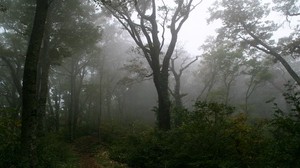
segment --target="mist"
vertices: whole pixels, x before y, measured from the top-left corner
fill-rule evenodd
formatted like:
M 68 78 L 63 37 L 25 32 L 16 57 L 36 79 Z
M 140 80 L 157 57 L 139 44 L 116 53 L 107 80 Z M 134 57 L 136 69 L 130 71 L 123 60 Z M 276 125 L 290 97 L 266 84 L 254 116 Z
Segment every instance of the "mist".
M 0 142 L 0 167 L 150 167 L 269 167 L 300 167 L 299 156 L 300 110 L 299 103 L 300 66 L 299 57 L 299 1 L 277 0 L 270 1 L 258 0 L 218 0 L 214 3 L 200 0 L 158 1 L 139 0 L 135 1 L 112 0 L 94 1 L 77 0 L 71 1 L 49 1 L 1 0 L 0 5 Z

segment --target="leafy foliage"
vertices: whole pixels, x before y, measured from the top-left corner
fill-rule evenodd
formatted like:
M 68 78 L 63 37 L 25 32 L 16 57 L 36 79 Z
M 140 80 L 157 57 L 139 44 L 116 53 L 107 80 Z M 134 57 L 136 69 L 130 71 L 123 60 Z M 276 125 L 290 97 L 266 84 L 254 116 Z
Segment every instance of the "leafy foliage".
M 268 142 L 263 133 L 265 123 L 261 122 L 250 124 L 247 120 L 246 116 L 242 114 L 233 116 L 234 108 L 222 104 L 201 102 L 197 102 L 194 111 L 186 113 L 186 117 L 183 118 L 182 125 L 168 132 L 162 132 L 154 129 L 128 134 L 114 143 L 111 149 L 111 158 L 121 162 L 125 162 L 132 167 L 155 167 L 159 168 L 168 167 L 209 167 L 265 167 L 266 165 L 263 155 L 266 149 L 265 144 Z
M 1 108 L 0 111 L 0 167 L 9 167 L 10 165 L 14 165 L 14 161 L 18 159 L 18 151 L 20 147 L 19 141 L 18 140 L 20 132 L 19 127 L 20 129 L 20 120 L 15 120 L 12 116 L 17 112 L 13 109 L 9 108 Z
M 287 93 L 283 94 L 290 109 L 289 112 L 285 112 L 281 109 L 275 103 L 275 117 L 272 122 L 272 124 L 274 127 L 272 131 L 274 138 L 274 146 L 275 152 L 273 156 L 275 161 L 276 159 L 279 165 L 283 167 L 285 166 L 292 167 L 299 167 L 300 165 L 300 125 L 300 92 L 298 86 L 294 85 L 289 82 L 286 86 Z
M 299 38 L 297 25 L 294 32 L 288 37 L 283 38 L 283 40 L 279 40 L 277 44 L 274 39 L 273 33 L 279 30 L 280 26 L 273 20 L 267 20 L 268 16 L 270 16 L 271 12 L 269 4 L 263 4 L 263 2 L 259 0 L 218 0 L 210 10 L 211 16 L 208 21 L 213 21 L 218 19 L 222 20 L 223 25 L 218 31 L 218 38 L 225 39 L 229 39 L 238 42 L 247 43 L 250 47 L 267 54 L 272 56 L 282 64 L 288 72 L 299 85 L 300 81 L 299 75 L 295 71 L 283 57 L 286 53 L 298 55 L 299 51 L 297 44 L 298 44 Z
M 59 135 L 55 134 L 48 134 L 47 136 L 43 137 L 40 141 L 38 146 L 39 166 L 41 168 L 47 167 L 48 168 L 61 168 L 76 167 L 77 162 L 77 158 L 75 156 L 72 152 L 70 146 L 65 143 L 63 139 Z
M 289 1 L 283 0 L 273 0 L 273 1 L 276 5 L 275 9 L 282 12 L 283 13 L 288 16 L 298 16 L 300 15 L 299 10 L 299 5 L 296 4 L 299 4 L 299 0 L 293 0 Z
M 20 141 L 19 143 L 21 120 L 13 117 L 17 114 L 16 109 L 6 108 L 2 108 L 0 111 L 0 167 L 25 167 L 27 166 L 20 162 Z M 44 167 L 53 168 L 57 168 L 74 167 L 76 162 L 74 155 L 71 153 L 70 149 L 59 135 L 49 134 L 41 139 L 38 146 L 39 162 L 39 167 L 44 168 Z

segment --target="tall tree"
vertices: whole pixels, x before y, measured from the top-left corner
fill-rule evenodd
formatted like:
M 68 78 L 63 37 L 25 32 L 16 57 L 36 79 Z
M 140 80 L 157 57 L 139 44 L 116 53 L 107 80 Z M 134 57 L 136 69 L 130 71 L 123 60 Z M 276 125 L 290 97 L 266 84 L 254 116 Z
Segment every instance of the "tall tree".
M 38 63 L 41 46 L 43 38 L 48 8 L 48 0 L 36 0 L 36 11 L 33 24 L 32 32 L 30 38 L 26 56 L 24 69 L 22 95 L 23 95 L 22 106 L 22 120 L 21 137 L 22 159 L 22 163 L 26 168 L 26 166 L 34 168 L 38 166 L 37 151 L 37 136 L 38 118 L 37 83 Z
M 1 87 L 3 90 L 1 95 L 8 101 L 4 102 L 6 107 L 10 107 L 16 109 L 17 112 L 20 112 L 21 107 L 22 83 L 22 79 L 26 49 L 28 46 L 28 40 L 30 35 L 30 31 L 32 27 L 32 21 L 34 14 L 34 0 L 27 1 L 21 0 L 8 1 L 10 0 L 4 0 L 0 2 L 8 9 L 2 13 L 0 11 L 0 30 L 1 28 L 0 37 L 0 59 L 2 64 L 1 69 L 1 75 L 0 79 L 2 82 Z
M 39 72 L 40 76 L 39 91 L 41 91 L 39 95 L 39 101 L 42 105 L 40 106 L 41 114 L 45 114 L 45 106 L 41 106 L 47 101 L 47 97 L 53 98 L 52 100 L 48 100 L 49 106 L 54 105 L 56 110 L 55 111 L 55 122 L 58 123 L 57 116 L 58 111 L 57 110 L 59 100 L 57 99 L 62 97 L 61 84 L 54 83 L 50 88 L 52 91 L 52 95 L 47 96 L 48 93 L 47 84 L 50 65 L 56 73 L 52 73 L 54 78 L 59 78 L 57 72 L 67 74 L 62 77 L 67 79 L 69 87 L 63 88 L 68 91 L 69 91 L 67 96 L 70 99 L 65 99 L 64 103 L 69 103 L 65 109 L 68 109 L 69 133 L 71 141 L 73 139 L 73 135 L 76 129 L 77 123 L 77 119 L 80 114 L 81 102 L 83 100 L 80 96 L 83 90 L 83 80 L 85 79 L 89 66 L 91 66 L 91 55 L 94 57 L 99 55 L 99 48 L 97 45 L 101 36 L 101 29 L 94 24 L 95 20 L 99 18 L 99 16 L 96 12 L 93 4 L 87 1 L 81 0 L 75 0 L 71 1 L 56 1 L 52 2 L 47 21 L 47 28 L 45 32 L 41 57 L 39 64 Z M 62 67 L 53 65 L 61 65 L 64 61 Z
M 165 5 L 163 0 L 160 6 L 156 0 L 147 1 L 149 0 L 128 0 L 130 1 L 116 0 L 109 1 L 103 0 L 94 0 L 102 5 L 122 24 L 124 28 L 130 35 L 142 52 L 153 72 L 153 80 L 158 96 L 158 102 L 157 121 L 159 129 L 164 130 L 170 130 L 170 101 L 168 89 L 169 64 L 178 38 L 178 34 L 184 23 L 188 18 L 190 13 L 202 0 L 198 1 L 195 5 L 192 0 L 176 0 L 173 4 L 173 8 Z M 165 47 L 165 34 L 167 29 L 169 29 L 171 37 L 169 44 Z M 165 54 L 161 54 L 163 47 L 167 48 Z M 172 3 L 167 4 L 172 6 Z
M 265 19 L 270 15 L 270 10 L 268 4 L 263 4 L 261 0 L 217 0 L 214 7 L 210 9 L 211 14 L 210 21 L 218 19 L 222 20 L 223 27 L 218 30 L 219 38 L 229 38 L 236 41 L 241 42 L 241 41 L 245 42 L 252 47 L 260 51 L 272 56 L 282 64 L 294 80 L 300 85 L 300 77 L 295 71 L 289 64 L 284 57 L 286 55 L 291 55 L 291 53 L 288 53 L 289 49 L 294 49 L 292 53 L 298 53 L 298 47 L 288 47 L 286 38 L 279 40 L 277 44 L 275 42 L 272 38 L 275 31 L 280 27 L 274 23 L 274 21 L 269 20 Z M 289 41 L 294 38 L 289 37 Z M 298 37 L 298 32 L 295 37 Z M 292 37 L 296 35 L 291 34 Z
M 183 108 L 182 99 L 183 97 L 187 95 L 188 94 L 182 94 L 181 91 L 181 79 L 182 75 L 186 69 L 190 67 L 192 64 L 198 60 L 198 56 L 197 56 L 193 59 L 192 60 L 187 57 L 185 57 L 177 68 L 176 63 L 176 59 L 178 62 L 179 57 L 183 55 L 183 54 L 187 54 L 184 50 L 180 49 L 176 49 L 174 55 L 171 59 L 170 66 L 170 70 L 172 73 L 174 77 L 175 83 L 173 91 L 171 88 L 170 91 L 171 95 L 174 97 L 175 103 L 175 107 L 179 109 L 181 109 Z
M 240 74 L 240 69 L 242 66 L 244 61 L 243 54 L 243 49 L 239 46 L 229 41 L 223 40 L 213 39 L 209 39 L 206 44 L 202 46 L 204 51 L 202 63 L 204 66 L 202 67 L 203 71 L 204 81 L 205 84 L 199 96 L 201 97 L 205 91 L 207 92 L 206 99 L 207 99 L 209 94 L 212 90 L 213 86 L 219 84 L 221 89 L 222 97 L 223 101 L 225 104 L 229 103 L 230 97 L 230 92 L 232 87 L 235 83 L 236 79 Z
M 246 81 L 246 85 L 245 104 L 245 112 L 248 113 L 249 109 L 249 99 L 250 97 L 258 87 L 262 86 L 267 81 L 271 79 L 272 77 L 270 72 L 269 71 L 269 66 L 267 61 L 262 61 L 258 59 L 260 58 L 255 57 L 246 61 L 245 66 L 246 66 L 244 72 L 243 70 L 243 74 L 248 76 L 249 79 Z

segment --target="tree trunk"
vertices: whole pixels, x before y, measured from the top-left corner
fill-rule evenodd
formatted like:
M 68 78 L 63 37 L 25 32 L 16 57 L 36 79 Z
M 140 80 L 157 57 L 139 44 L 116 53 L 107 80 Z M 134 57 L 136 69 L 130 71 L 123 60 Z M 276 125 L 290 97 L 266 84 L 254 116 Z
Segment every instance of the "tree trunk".
M 44 62 L 41 69 L 42 69 L 42 71 L 39 83 L 40 83 L 40 86 L 38 96 L 38 119 L 39 124 L 38 126 L 39 130 L 39 135 L 43 135 L 45 130 L 45 122 L 44 120 L 46 112 L 46 106 L 48 91 L 48 80 L 50 65 L 48 62 Z
M 154 82 L 158 95 L 158 107 L 157 116 L 158 128 L 162 130 L 169 130 L 170 128 L 170 101 L 168 89 L 168 71 L 163 71 L 161 72 L 154 72 L 153 74 L 153 78 Z
M 38 64 L 38 74 L 37 79 L 38 87 L 37 85 L 38 93 L 38 115 L 38 123 L 39 121 L 38 129 L 38 133 L 41 137 L 44 134 L 45 130 L 45 122 L 44 120 L 46 112 L 46 104 L 49 90 L 48 89 L 48 80 L 50 67 L 49 48 L 49 38 L 50 40 L 49 30 L 51 25 L 50 20 L 48 15 L 47 20 L 45 26 L 43 42 L 43 46 L 41 50 L 40 56 Z
M 231 79 L 227 84 L 225 79 L 225 89 L 226 87 L 225 99 L 224 104 L 227 105 L 228 105 L 228 104 L 230 100 L 229 95 L 230 97 L 230 93 L 231 85 L 233 81 L 233 79 Z
M 216 73 L 214 73 L 212 78 L 213 79 L 209 81 L 208 87 L 205 99 L 205 101 L 208 101 L 208 98 L 213 87 L 215 83 Z
M 299 86 L 300 84 L 300 78 L 299 76 L 289 64 L 275 49 L 268 45 L 266 43 L 259 39 L 259 37 L 255 35 L 255 34 L 250 31 L 244 23 L 241 23 L 244 28 L 247 32 L 256 42 L 266 48 L 264 49 L 263 49 L 257 46 L 258 45 L 253 45 L 251 46 L 255 47 L 260 50 L 275 57 L 284 67 L 290 75 L 296 82 Z
M 57 133 L 59 130 L 60 123 L 59 121 L 60 117 L 59 114 L 60 110 L 61 98 L 61 93 L 60 89 L 56 89 L 53 91 L 52 98 L 54 102 L 52 109 L 54 116 L 55 126 L 54 124 L 55 130 Z M 50 95 L 49 98 L 50 100 Z M 51 104 L 50 106 L 52 106 Z
M 71 88 L 70 95 L 70 106 L 68 119 L 69 135 L 69 140 L 72 141 L 73 141 L 75 132 L 77 130 L 79 114 L 80 110 L 80 94 L 82 90 L 84 75 L 85 77 L 85 70 L 83 66 L 83 69 L 79 70 L 79 67 L 77 58 L 74 55 L 71 59 L 71 71 L 70 75 L 71 79 L 70 84 Z
M 29 167 L 33 168 L 37 167 L 38 163 L 37 148 L 37 131 L 38 121 L 37 119 L 38 115 L 37 84 L 37 77 L 38 63 L 41 45 L 43 37 L 48 7 L 47 0 L 37 0 L 37 4 L 33 27 L 27 51 L 25 62 L 23 79 L 22 98 L 22 119 L 21 136 L 22 164 L 25 167 Z
M 68 128 L 69 140 L 72 141 L 73 141 L 74 137 L 74 121 L 75 105 L 75 101 L 76 83 L 74 66 L 74 58 L 72 58 L 71 73 L 71 90 L 70 95 L 71 93 L 70 102 L 70 106 L 68 116 Z
M 103 74 L 100 72 L 104 72 L 101 70 L 103 70 L 103 66 L 102 66 L 100 71 L 99 72 L 99 91 L 98 104 L 99 102 L 98 106 L 97 121 L 97 131 L 98 139 L 99 143 L 101 140 L 101 122 L 102 116 L 103 100 L 103 88 L 102 90 L 103 84 Z
M 183 96 L 180 94 L 181 80 L 180 82 L 181 75 L 174 75 L 175 79 L 174 93 L 175 105 L 176 108 L 181 109 L 183 108 L 182 99 Z

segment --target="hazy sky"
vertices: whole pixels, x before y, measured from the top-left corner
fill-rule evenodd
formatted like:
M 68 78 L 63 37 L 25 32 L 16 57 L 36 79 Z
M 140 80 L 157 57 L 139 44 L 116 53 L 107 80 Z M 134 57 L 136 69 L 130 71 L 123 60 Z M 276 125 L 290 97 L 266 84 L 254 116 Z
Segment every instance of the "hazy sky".
M 218 22 L 214 21 L 214 22 L 208 25 L 207 23 L 207 19 L 209 16 L 208 8 L 213 4 L 215 0 L 203 0 L 203 1 L 195 10 L 191 12 L 189 17 L 187 21 L 184 23 L 182 28 L 180 32 L 179 31 L 178 45 L 183 45 L 183 46 L 187 52 L 188 51 L 192 56 L 200 55 L 202 53 L 199 49 L 200 46 L 203 45 L 208 36 L 215 35 L 217 35 L 216 34 L 215 30 L 222 25 L 220 24 L 222 23 Z M 283 30 L 279 31 L 275 33 L 275 37 L 279 37 L 288 33 L 284 28 Z M 283 18 L 278 22 L 282 22 L 286 19 L 283 17 L 277 17 L 280 15 L 272 16 L 273 15 L 269 16 L 273 19 L 274 18 Z M 167 4 L 172 4 L 172 0 L 165 0 L 163 1 Z M 264 0 L 264 2 L 268 2 L 269 3 L 273 1 L 269 0 Z M 166 34 L 167 39 L 168 38 L 168 34 Z M 197 0 L 195 0 L 196 3 Z
M 221 27 L 221 22 L 214 22 L 208 25 L 206 20 L 209 16 L 208 8 L 216 1 L 214 0 L 203 0 L 203 2 L 193 11 L 188 19 L 181 29 L 179 36 L 179 43 L 184 45 L 187 51 L 193 55 L 198 55 L 202 53 L 198 49 L 204 42 L 208 35 L 216 35 L 215 30 L 219 27 Z M 296 26 L 292 23 L 298 23 L 298 18 L 294 17 L 290 18 L 290 22 L 286 22 L 286 17 L 283 17 L 281 13 L 275 12 L 273 11 L 268 18 L 274 21 L 278 24 L 283 26 L 279 30 L 275 32 L 273 37 L 275 40 L 282 37 L 288 36 L 291 32 L 291 27 Z M 272 6 L 272 0 L 263 0 L 264 3 L 270 3 Z
M 205 40 L 207 36 L 215 34 L 215 30 L 218 24 L 216 23 L 215 23 L 208 25 L 206 19 L 209 17 L 208 8 L 214 1 L 212 0 L 203 0 L 203 1 L 190 15 L 190 16 L 183 26 L 181 32 L 180 30 L 179 39 L 179 43 L 184 45 L 187 51 L 193 55 L 199 55 L 200 51 L 198 50 L 199 46 L 201 46 Z

